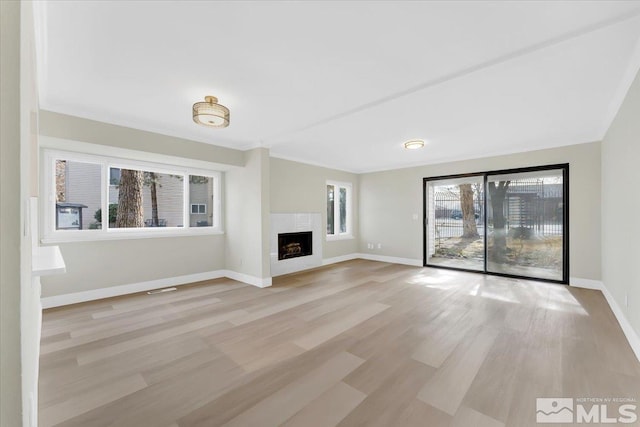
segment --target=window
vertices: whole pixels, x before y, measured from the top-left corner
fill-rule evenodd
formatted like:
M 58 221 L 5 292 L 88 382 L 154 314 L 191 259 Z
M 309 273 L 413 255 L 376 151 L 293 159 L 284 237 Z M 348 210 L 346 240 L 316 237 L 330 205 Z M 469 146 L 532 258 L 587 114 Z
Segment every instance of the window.
M 121 174 L 121 169 L 117 168 L 110 168 L 110 180 L 109 184 L 112 185 L 119 185 Z
M 352 228 L 351 224 L 352 210 L 352 184 L 327 181 L 327 207 L 327 236 L 328 240 L 343 238 L 352 238 Z
M 215 208 L 214 204 L 217 203 L 217 197 L 214 182 L 209 176 L 189 175 L 189 202 L 191 206 L 189 222 L 191 227 L 213 227 L 215 218 L 213 213 Z
M 117 185 L 109 185 L 109 204 L 116 204 L 117 214 L 114 222 L 110 221 L 108 227 L 114 228 L 167 227 L 183 227 L 184 221 L 184 189 L 183 176 L 138 169 L 116 168 L 110 167 L 110 176 L 114 176 L 114 171 L 119 171 L 120 178 Z
M 100 186 L 102 167 L 99 163 L 94 163 L 75 161 L 64 159 L 56 159 L 54 164 L 55 170 L 55 230 L 70 230 L 101 229 L 101 191 Z
M 43 240 L 48 242 L 158 236 L 169 234 L 199 234 L 209 232 L 220 232 L 220 172 L 211 171 L 68 152 L 44 150 L 44 158 L 43 188 L 51 195 L 44 204 L 44 226 Z

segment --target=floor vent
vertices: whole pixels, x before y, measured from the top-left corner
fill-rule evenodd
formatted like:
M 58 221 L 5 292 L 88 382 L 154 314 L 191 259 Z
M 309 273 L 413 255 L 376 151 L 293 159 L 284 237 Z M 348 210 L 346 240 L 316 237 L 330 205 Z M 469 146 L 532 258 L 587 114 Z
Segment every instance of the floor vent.
M 174 287 L 170 287 L 170 288 L 159 289 L 146 292 L 150 295 L 156 294 L 175 291 L 178 289 Z

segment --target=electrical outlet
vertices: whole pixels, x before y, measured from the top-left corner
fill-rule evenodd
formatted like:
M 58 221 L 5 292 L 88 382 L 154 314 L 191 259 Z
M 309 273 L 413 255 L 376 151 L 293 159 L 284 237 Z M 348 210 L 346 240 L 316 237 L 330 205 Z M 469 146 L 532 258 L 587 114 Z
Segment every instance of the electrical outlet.
M 367 245 L 368 249 L 373 249 L 374 247 L 375 246 L 371 243 L 368 243 Z
M 414 220 L 418 220 L 419 218 L 418 214 L 416 213 L 415 212 L 412 216 L 413 221 Z
M 382 244 L 380 243 L 379 242 L 377 246 L 379 250 L 380 249 L 382 248 Z

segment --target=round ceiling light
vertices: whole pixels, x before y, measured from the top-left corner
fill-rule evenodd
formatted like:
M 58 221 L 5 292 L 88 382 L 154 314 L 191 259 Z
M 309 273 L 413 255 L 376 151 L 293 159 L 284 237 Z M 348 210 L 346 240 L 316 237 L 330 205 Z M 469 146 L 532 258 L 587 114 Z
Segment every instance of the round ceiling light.
M 223 128 L 228 126 L 230 117 L 229 109 L 222 105 L 218 104 L 218 99 L 213 96 L 205 96 L 205 102 L 198 102 L 193 105 L 193 120 L 195 123 L 210 127 L 219 128 Z
M 413 140 L 406 141 L 404 144 L 404 148 L 412 150 L 417 149 L 423 148 L 425 143 L 424 140 L 416 139 L 411 139 Z

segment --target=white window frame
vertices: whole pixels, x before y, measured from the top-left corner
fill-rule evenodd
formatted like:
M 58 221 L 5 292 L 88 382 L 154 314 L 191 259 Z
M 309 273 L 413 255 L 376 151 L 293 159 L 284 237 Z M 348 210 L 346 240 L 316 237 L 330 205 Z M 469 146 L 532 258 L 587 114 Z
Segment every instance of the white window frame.
M 223 234 L 221 215 L 221 173 L 217 171 L 161 163 L 157 163 L 107 156 L 52 149 L 43 149 L 43 169 L 41 186 L 45 190 L 42 205 L 42 243 L 56 243 L 80 241 L 127 239 L 215 234 Z M 100 187 L 102 212 L 108 214 L 109 187 L 113 187 L 110 183 L 110 168 L 130 169 L 148 171 L 171 175 L 182 176 L 183 184 L 183 227 L 108 228 L 108 221 L 102 221 L 103 229 L 89 230 L 56 230 L 55 219 L 56 184 L 55 165 L 55 160 L 64 160 L 101 165 L 101 180 Z M 209 177 L 213 179 L 213 225 L 208 227 L 190 227 L 190 204 L 189 175 Z
M 334 234 L 327 233 L 326 236 L 327 241 L 346 239 L 353 239 L 352 219 L 353 215 L 353 184 L 348 182 L 340 182 L 327 180 L 325 188 L 325 201 L 326 199 L 326 186 L 334 186 Z M 339 194 L 340 188 L 346 188 L 346 232 L 342 233 L 340 231 L 340 213 Z M 325 230 L 327 224 L 328 218 L 325 219 Z
M 191 203 L 191 209 L 190 214 L 193 215 L 206 215 L 207 213 L 207 204 L 205 203 Z M 193 207 L 195 206 L 199 206 L 197 207 L 203 206 L 204 208 L 204 212 L 199 212 L 199 208 L 198 211 L 198 212 L 193 213 Z

